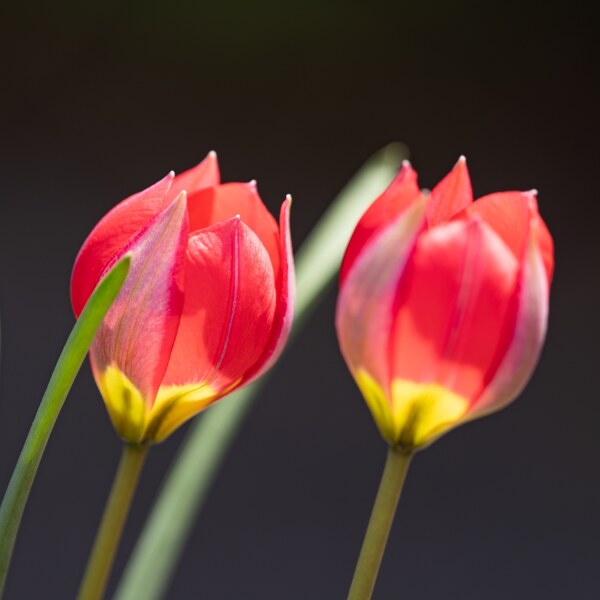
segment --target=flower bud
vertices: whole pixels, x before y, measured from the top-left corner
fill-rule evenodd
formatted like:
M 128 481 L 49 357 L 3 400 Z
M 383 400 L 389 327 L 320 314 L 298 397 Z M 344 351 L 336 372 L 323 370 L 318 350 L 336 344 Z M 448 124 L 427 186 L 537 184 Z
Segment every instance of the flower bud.
M 427 445 L 454 426 L 505 406 L 519 394 L 534 371 L 546 333 L 550 284 L 553 267 L 553 241 L 538 212 L 535 192 L 509 192 L 490 194 L 474 202 L 466 162 L 462 157 L 452 171 L 428 195 L 418 188 L 416 174 L 407 162 L 389 188 L 371 205 L 358 224 L 348 246 L 342 266 L 336 325 L 341 350 L 348 366 L 364 396 L 383 438 L 390 444 L 411 451 Z

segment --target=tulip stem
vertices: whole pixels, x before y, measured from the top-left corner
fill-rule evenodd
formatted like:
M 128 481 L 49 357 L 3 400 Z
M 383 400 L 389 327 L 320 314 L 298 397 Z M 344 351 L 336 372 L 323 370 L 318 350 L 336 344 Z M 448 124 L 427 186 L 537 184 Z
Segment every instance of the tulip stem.
M 400 449 L 389 447 L 386 462 L 377 494 L 349 592 L 348 600 L 367 600 L 371 598 L 385 549 L 412 455 Z
M 118 546 L 148 448 L 147 445 L 125 444 L 118 468 L 102 519 L 78 594 L 77 600 L 99 600 L 103 597 Z

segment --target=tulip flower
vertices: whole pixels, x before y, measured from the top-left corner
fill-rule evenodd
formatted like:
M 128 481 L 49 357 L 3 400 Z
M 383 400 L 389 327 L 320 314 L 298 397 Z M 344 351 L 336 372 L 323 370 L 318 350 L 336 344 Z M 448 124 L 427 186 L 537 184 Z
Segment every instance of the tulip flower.
M 416 172 L 406 162 L 394 181 L 361 218 L 348 245 L 341 269 L 336 324 L 341 351 L 385 441 L 389 444 L 387 460 L 347 600 L 368 600 L 371 596 L 412 454 L 459 424 L 503 408 L 519 394 L 533 372 L 543 344 L 547 325 L 549 290 L 553 272 L 553 241 L 537 210 L 536 191 L 495 193 L 474 201 L 466 161 L 462 157 L 451 172 L 429 194 L 418 189 Z
M 212 152 L 198 166 L 176 177 L 172 172 L 151 187 L 122 201 L 95 226 L 76 258 L 71 281 L 71 300 L 77 317 L 103 275 L 122 257 L 129 256 L 129 274 L 103 321 L 90 348 L 91 368 L 115 429 L 125 442 L 122 457 L 78 594 L 78 600 L 101 600 L 149 445 L 164 440 L 178 426 L 226 394 L 256 378 L 269 368 L 281 353 L 291 327 L 294 295 L 294 277 L 289 224 L 290 197 L 282 203 L 279 225 L 263 205 L 254 182 L 221 184 L 216 155 Z
M 116 431 L 125 440 L 136 444 L 162 441 L 179 425 L 226 394 L 256 378 L 274 362 L 282 350 L 291 325 L 294 292 L 293 267 L 289 229 L 289 196 L 282 205 L 279 225 L 263 205 L 254 182 L 221 184 L 216 156 L 211 152 L 201 164 L 178 176 L 171 173 L 156 184 L 116 205 L 94 228 L 78 254 L 72 275 L 71 292 L 74 311 L 78 316 L 100 278 L 124 253 L 131 256 L 131 271 L 124 286 L 105 319 L 90 350 L 92 370 Z
M 451 172 L 428 194 L 418 189 L 416 172 L 406 163 L 388 189 L 373 203 L 358 223 L 343 260 L 337 315 L 337 330 L 342 353 L 387 443 L 409 450 L 424 447 L 456 425 L 502 408 L 518 395 L 535 369 L 546 331 L 549 291 L 553 270 L 553 241 L 538 212 L 535 191 L 494 193 L 474 201 L 466 162 L 462 157 Z

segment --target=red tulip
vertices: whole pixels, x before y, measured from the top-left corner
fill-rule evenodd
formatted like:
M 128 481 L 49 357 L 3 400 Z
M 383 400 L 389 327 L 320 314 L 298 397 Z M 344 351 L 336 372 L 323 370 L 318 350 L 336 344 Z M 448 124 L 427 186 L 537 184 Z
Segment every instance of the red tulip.
M 553 270 L 553 241 L 537 210 L 536 191 L 494 193 L 474 202 L 466 163 L 462 157 L 452 171 L 428 195 L 418 188 L 416 174 L 407 162 L 389 188 L 374 202 L 361 219 L 348 246 L 342 266 L 336 325 L 342 353 L 368 404 L 381 433 L 389 444 L 411 450 L 425 446 L 457 424 L 500 409 L 519 394 L 535 368 L 546 333 L 550 284 Z
M 110 211 L 92 231 L 77 256 L 71 282 L 72 305 L 78 317 L 99 279 L 126 252 L 132 256 L 131 270 L 123 288 L 100 329 L 90 351 L 92 370 L 118 434 L 128 441 L 137 443 L 161 441 L 183 422 L 234 389 L 251 381 L 271 366 L 280 353 L 289 333 L 293 312 L 294 280 L 289 227 L 290 198 L 283 202 L 279 227 L 262 203 L 254 182 L 221 184 L 216 156 L 213 152 L 201 164 L 177 177 L 172 173 L 148 189 L 126 199 Z

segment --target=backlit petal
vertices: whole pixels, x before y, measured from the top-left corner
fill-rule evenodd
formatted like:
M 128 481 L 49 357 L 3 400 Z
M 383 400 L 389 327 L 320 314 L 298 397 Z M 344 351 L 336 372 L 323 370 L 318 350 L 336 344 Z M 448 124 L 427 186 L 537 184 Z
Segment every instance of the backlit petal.
M 268 254 L 257 235 L 236 216 L 228 220 L 202 230 L 191 236 L 189 241 L 185 269 L 185 300 L 179 329 L 163 384 L 167 386 L 188 384 L 209 385 L 219 392 L 240 381 L 263 354 L 271 334 L 277 298 L 273 270 Z
M 514 318 L 511 301 L 517 284 L 518 262 L 506 245 L 490 227 L 477 218 L 470 221 L 457 221 L 428 230 L 419 237 L 413 254 L 407 265 L 399 287 L 394 310 L 396 316 L 389 348 L 394 377 L 423 384 L 437 384 L 462 397 L 470 399 L 476 398 L 494 373 L 510 327 Z
M 512 251 L 517 260 L 521 261 L 525 252 L 531 224 L 539 229 L 537 237 L 540 249 L 549 281 L 551 281 L 554 267 L 553 248 L 553 241 L 544 223 L 539 215 L 535 190 L 526 192 L 503 192 L 491 194 L 480 198 L 460 213 L 456 215 L 455 219 L 469 219 L 476 215 L 483 219 L 503 240 Z
M 171 193 L 173 197 L 182 191 L 186 191 L 188 198 L 195 192 L 205 188 L 219 185 L 220 181 L 220 173 L 216 152 L 210 152 L 203 161 L 194 167 L 176 176 L 173 182 Z
M 279 231 L 277 223 L 262 202 L 254 182 L 248 183 L 229 183 L 195 192 L 189 196 L 190 231 L 193 232 L 237 216 L 258 236 L 270 256 L 274 273 L 279 273 Z
M 280 269 L 277 279 L 277 304 L 273 321 L 272 331 L 265 350 L 246 379 L 248 381 L 258 377 L 272 366 L 282 352 L 291 329 L 293 319 L 295 292 L 295 278 L 290 226 L 290 219 L 291 197 L 288 196 L 282 205 L 280 213 Z
M 468 206 L 473 200 L 472 188 L 465 158 L 461 157 L 456 164 L 450 173 L 434 187 L 428 200 L 426 217 L 429 226 L 433 227 L 448 221 L 456 214 Z
M 336 312 L 336 327 L 342 353 L 355 378 L 359 370 L 366 372 L 387 394 L 391 377 L 387 348 L 387 341 L 392 331 L 393 319 L 393 305 L 399 280 L 403 275 L 406 263 L 413 249 L 416 237 L 423 225 L 425 205 L 424 200 L 417 200 L 399 215 L 389 225 L 378 232 L 364 248 L 353 264 L 341 286 Z
M 124 200 L 103 217 L 90 234 L 80 250 L 74 265 L 71 281 L 71 298 L 75 315 L 78 317 L 109 263 L 113 261 L 116 254 L 123 251 L 124 247 L 168 204 L 168 195 L 175 174 L 171 173 L 166 177 L 147 189 Z M 169 198 L 175 198 L 173 194 Z
M 154 406 L 148 416 L 143 434 L 144 439 L 155 443 L 163 440 L 179 426 L 208 406 L 222 395 L 209 385 L 188 384 L 181 386 L 160 386 Z
M 518 292 L 516 298 L 516 317 L 507 347 L 494 377 L 478 399 L 471 414 L 473 418 L 499 409 L 512 401 L 521 391 L 531 376 L 539 358 L 545 337 L 547 326 L 550 282 L 544 255 L 547 231 L 540 228 L 537 217 L 532 215 L 532 225 L 520 271 Z
M 90 356 L 95 375 L 98 379 L 110 366 L 119 370 L 126 378 L 127 385 L 122 389 L 134 387 L 150 408 L 166 369 L 178 327 L 183 303 L 183 267 L 188 229 L 185 195 L 181 194 L 176 200 L 154 218 L 122 252 L 131 254 L 131 270 L 120 292 L 100 327 L 90 350 Z M 108 406 L 127 400 L 123 398 L 105 399 Z M 113 389 L 117 388 L 118 378 L 113 378 Z
M 340 272 L 340 282 L 343 284 L 349 271 L 352 267 L 356 259 L 371 238 L 392 221 L 416 199 L 420 196 L 420 190 L 417 183 L 417 174 L 412 168 L 409 162 L 405 161 L 397 176 L 388 187 L 373 203 L 361 218 L 356 227 L 351 238 L 344 256 Z

